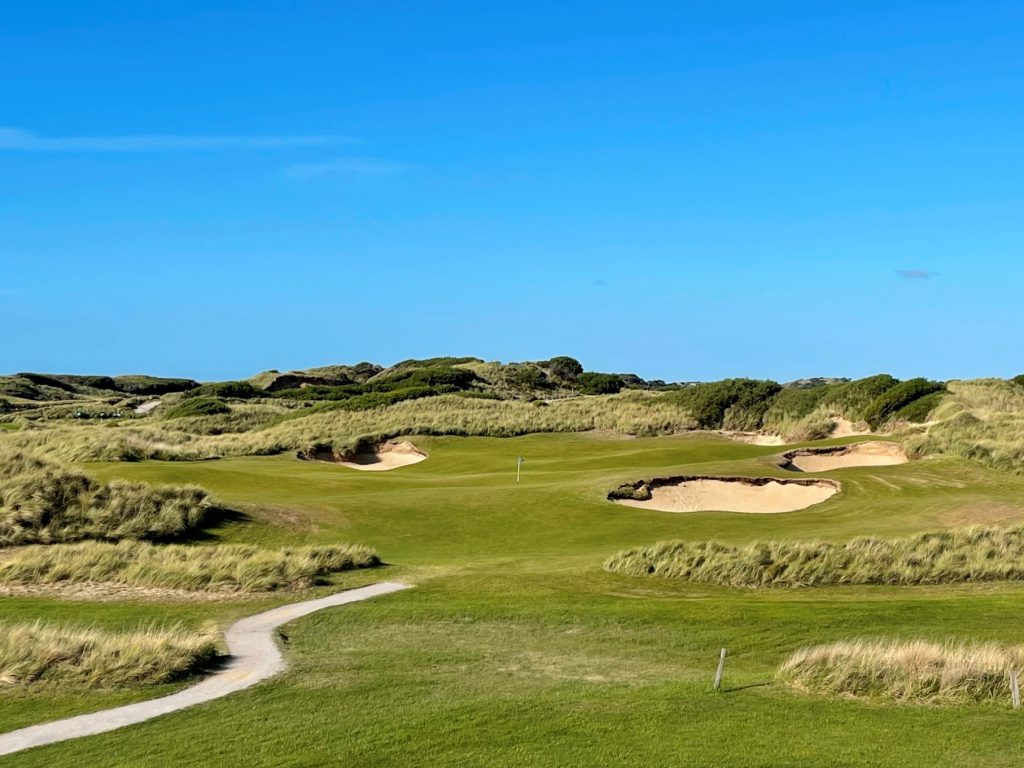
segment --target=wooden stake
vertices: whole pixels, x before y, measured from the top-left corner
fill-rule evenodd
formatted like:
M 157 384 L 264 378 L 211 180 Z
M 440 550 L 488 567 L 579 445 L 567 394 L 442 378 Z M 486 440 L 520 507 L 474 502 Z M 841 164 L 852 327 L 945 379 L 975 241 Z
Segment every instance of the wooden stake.
M 520 477 L 521 467 L 525 459 L 520 455 L 517 459 L 517 477 L 516 482 L 519 483 L 520 481 Z
M 1019 709 L 1021 704 L 1020 691 L 1017 672 L 1014 670 L 1010 672 L 1010 684 L 1012 705 L 1014 709 Z
M 720 690 L 725 661 L 727 654 L 727 648 L 721 648 L 720 656 L 714 682 L 714 691 L 719 692 Z

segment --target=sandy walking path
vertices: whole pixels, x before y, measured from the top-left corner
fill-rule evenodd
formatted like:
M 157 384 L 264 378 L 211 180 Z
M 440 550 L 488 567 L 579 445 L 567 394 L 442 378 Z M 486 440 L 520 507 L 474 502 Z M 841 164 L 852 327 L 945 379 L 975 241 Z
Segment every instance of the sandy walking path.
M 283 671 L 285 663 L 273 638 L 273 631 L 281 625 L 325 608 L 361 601 L 405 589 L 412 586 L 397 582 L 383 582 L 317 599 L 283 606 L 239 620 L 226 630 L 225 639 L 230 655 L 228 663 L 220 670 L 195 685 L 168 696 L 25 728 L 0 735 L 0 756 L 34 747 L 106 732 L 168 714 L 242 690 Z

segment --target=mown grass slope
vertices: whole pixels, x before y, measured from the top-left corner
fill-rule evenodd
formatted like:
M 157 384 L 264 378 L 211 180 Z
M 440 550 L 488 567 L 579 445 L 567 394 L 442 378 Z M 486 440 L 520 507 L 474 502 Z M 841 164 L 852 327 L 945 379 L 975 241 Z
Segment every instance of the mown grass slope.
M 786 514 L 666 513 L 621 507 L 606 500 L 609 489 L 637 478 L 677 474 L 786 475 L 772 460 L 776 450 L 703 435 L 625 439 L 596 433 L 495 438 L 415 437 L 428 460 L 393 472 L 368 473 L 281 456 L 228 458 L 210 462 L 115 462 L 87 467 L 95 479 L 198 484 L 248 517 L 208 530 L 204 546 L 238 542 L 270 546 L 364 542 L 391 565 L 386 576 L 417 582 L 416 589 L 314 615 L 284 629 L 283 646 L 292 666 L 283 676 L 239 695 L 119 732 L 37 750 L 7 759 L 15 767 L 63 764 L 226 766 L 369 764 L 500 766 L 629 765 L 857 766 L 1019 765 L 1024 747 L 1005 736 L 1020 724 L 1006 701 L 952 709 L 877 706 L 801 695 L 774 681 L 776 668 L 797 648 L 859 637 L 1017 642 L 1023 587 L 1004 583 L 910 587 L 860 586 L 754 591 L 606 573 L 601 565 L 614 551 L 659 540 L 794 541 L 810 538 L 841 542 L 863 535 L 894 535 L 1024 520 L 1024 479 L 950 457 L 828 473 L 844 485 L 841 493 L 817 507 Z M 12 597 L 3 603 L 17 615 L 98 616 L 129 623 L 174 614 L 195 622 L 213 615 L 222 621 L 251 606 L 94 605 Z M 26 723 L 26 718 L 95 708 L 112 700 L 26 695 L 0 705 L 0 728 Z M 730 648 L 723 695 L 708 693 L 719 647 Z M 347 575 L 353 584 L 380 577 L 364 570 Z M 525 456 L 521 483 L 515 482 L 515 458 Z

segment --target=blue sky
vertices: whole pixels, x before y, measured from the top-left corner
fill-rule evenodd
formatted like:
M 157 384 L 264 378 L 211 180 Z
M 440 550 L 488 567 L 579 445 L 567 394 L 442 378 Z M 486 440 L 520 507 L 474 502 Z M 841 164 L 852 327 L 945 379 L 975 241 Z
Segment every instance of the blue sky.
M 574 354 L 588 367 L 674 380 L 890 373 L 948 378 L 1024 372 L 1020 300 L 1024 292 L 1024 5 L 1014 2 L 657 3 L 531 2 L 42 2 L 0 5 L 0 369 L 241 377 L 263 369 L 451 354 L 510 360 Z

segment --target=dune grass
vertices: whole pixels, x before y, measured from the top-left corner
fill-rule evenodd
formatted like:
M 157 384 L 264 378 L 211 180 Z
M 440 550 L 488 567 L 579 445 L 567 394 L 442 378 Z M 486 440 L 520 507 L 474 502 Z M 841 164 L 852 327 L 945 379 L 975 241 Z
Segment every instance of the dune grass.
M 211 662 L 217 654 L 216 636 L 213 632 L 200 633 L 177 624 L 164 627 L 152 626 L 134 631 L 112 632 L 95 629 L 52 625 L 37 621 L 23 624 L 0 623 L 0 688 L 31 686 L 47 686 L 101 688 L 167 683 L 188 675 Z
M 65 461 L 142 460 L 193 460 L 236 455 L 265 455 L 298 450 L 314 444 L 331 444 L 341 453 L 363 440 L 377 441 L 410 434 L 507 437 L 533 433 L 580 432 L 598 429 L 638 435 L 668 434 L 692 429 L 696 424 L 683 407 L 665 394 L 639 391 L 599 397 L 582 397 L 534 403 L 518 400 L 496 400 L 449 395 L 407 400 L 385 407 L 359 411 L 298 409 L 283 414 L 278 404 L 268 405 L 276 415 L 273 421 L 245 432 L 222 430 L 220 419 L 230 418 L 231 414 L 179 420 L 187 423 L 187 431 L 167 427 L 163 422 L 109 426 L 67 424 L 47 429 L 35 428 L 5 435 L 7 445 L 36 452 Z
M 856 639 L 800 649 L 788 657 L 778 670 L 779 680 L 803 690 L 837 695 L 920 703 L 946 704 L 994 701 L 1010 705 L 1009 678 L 1011 671 L 1024 672 L 1024 647 L 985 643 L 946 642 Z
M 951 395 L 943 398 L 932 414 L 932 419 L 938 422 L 925 432 L 910 437 L 907 443 L 909 449 L 918 455 L 940 453 L 978 462 L 996 468 L 1021 473 L 1024 469 L 1024 388 L 1010 381 L 989 379 L 953 382 L 948 385 Z
M 89 582 L 198 591 L 253 592 L 300 589 L 322 583 L 331 574 L 379 565 L 380 561 L 371 549 L 357 545 L 323 545 L 268 550 L 249 545 L 223 545 L 215 547 L 192 547 L 181 545 L 158 545 L 142 542 L 101 543 L 85 542 L 74 544 L 23 547 L 0 559 L 0 584 L 37 585 L 73 584 Z
M 605 562 L 606 570 L 638 576 L 651 576 L 736 587 L 801 587 L 854 584 L 912 585 L 986 581 L 1024 580 L 1024 528 L 972 527 L 964 529 L 935 532 L 900 538 L 857 538 L 841 545 L 817 541 L 756 541 L 743 546 L 730 546 L 713 541 L 693 542 L 666 542 L 618 553 Z

